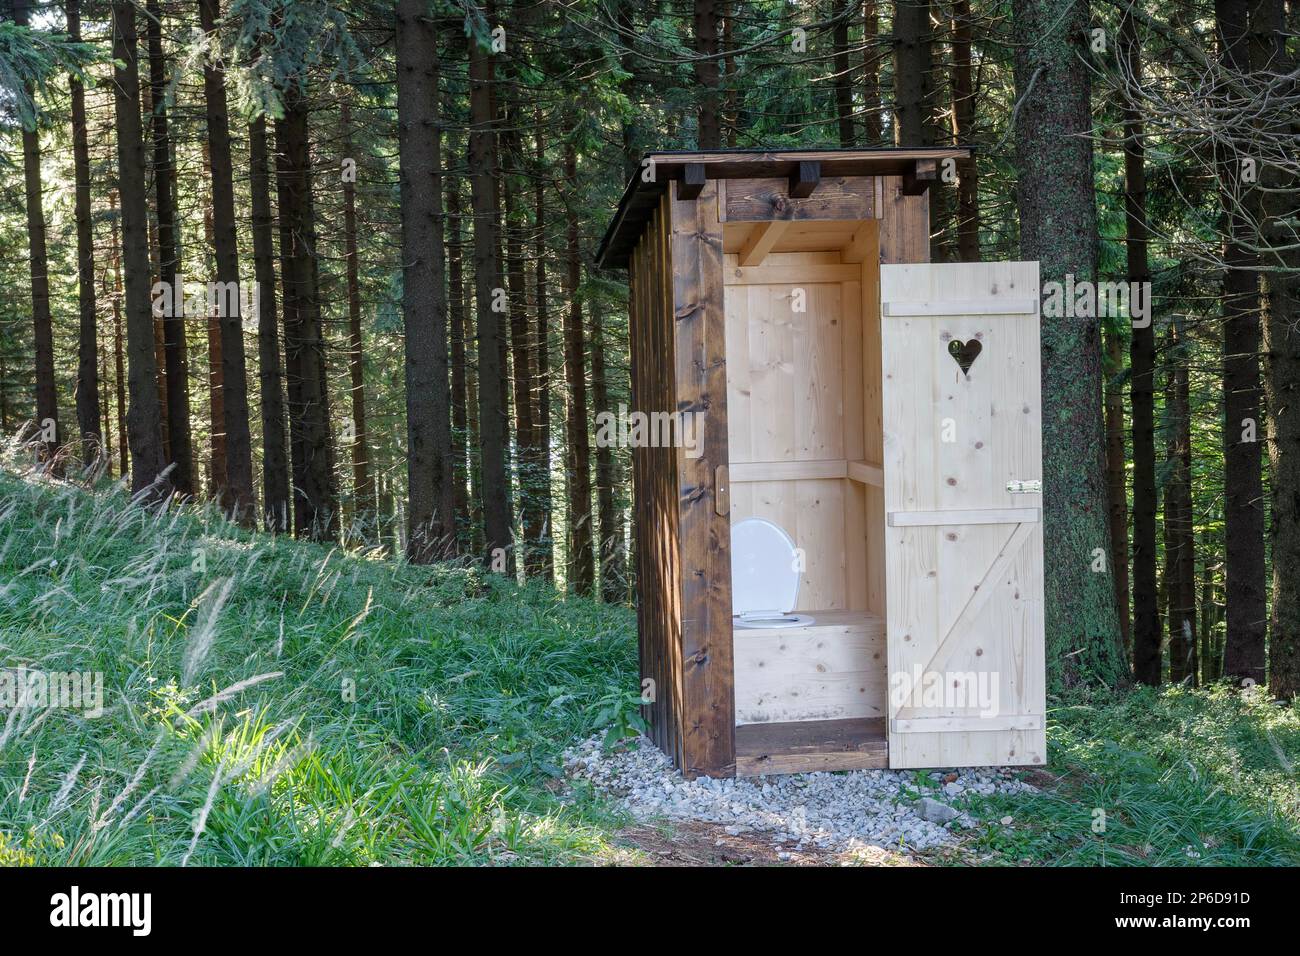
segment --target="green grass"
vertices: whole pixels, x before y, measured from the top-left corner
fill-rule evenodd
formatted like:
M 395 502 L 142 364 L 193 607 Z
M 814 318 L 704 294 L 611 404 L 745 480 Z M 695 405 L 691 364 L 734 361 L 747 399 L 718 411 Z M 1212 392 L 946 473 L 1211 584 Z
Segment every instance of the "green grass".
M 240 531 L 203 508 L 153 514 L 128 507 L 117 489 L 93 493 L 0 470 L 0 666 L 104 673 L 105 714 L 95 719 L 71 709 L 0 709 L 0 864 L 371 865 L 581 863 L 629 857 L 610 850 L 622 820 L 594 797 L 563 803 L 555 794 L 561 752 L 569 742 L 624 722 L 637 689 L 634 617 L 629 610 L 561 596 L 540 584 L 524 588 L 470 567 L 426 568 Z M 1056 703 L 1050 721 L 1051 768 L 1060 783 L 1037 796 L 984 799 L 973 804 L 982 820 L 1015 819 L 971 832 L 961 858 L 998 864 L 1300 864 L 1300 713 L 1228 691 L 1168 690 Z M 1105 812 L 1105 832 L 1093 832 L 1098 807 Z
M 993 820 L 1012 815 L 1013 825 L 983 829 L 975 844 L 998 861 L 1072 865 L 1223 865 L 1246 866 L 1300 865 L 1300 709 L 1271 702 L 1263 693 L 1242 695 L 1220 686 L 1197 691 L 1176 687 L 1135 689 L 1116 700 L 1089 700 L 1085 695 L 1054 706 L 1049 723 L 1050 772 L 1061 782 L 1032 800 L 1001 796 L 979 802 L 979 816 Z
M 46 864 L 181 864 L 322 865 L 567 862 L 602 854 L 608 822 L 596 805 L 566 808 L 548 792 L 563 746 L 608 724 L 637 686 L 633 619 L 628 611 L 580 599 L 562 600 L 548 587 L 518 587 L 473 569 L 416 567 L 243 532 L 203 510 L 153 514 L 125 507 L 119 493 L 94 495 L 66 486 L 30 482 L 0 471 L 0 664 L 50 671 L 103 671 L 106 714 L 94 720 L 70 709 L 0 709 L 0 861 Z M 261 677 L 260 681 L 196 712 L 196 705 L 229 687 Z

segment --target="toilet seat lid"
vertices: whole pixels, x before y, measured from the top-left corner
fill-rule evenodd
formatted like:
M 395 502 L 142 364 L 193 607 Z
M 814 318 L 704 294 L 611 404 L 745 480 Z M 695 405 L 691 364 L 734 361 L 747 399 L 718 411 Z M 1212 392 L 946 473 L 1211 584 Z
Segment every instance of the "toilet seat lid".
M 761 518 L 747 518 L 734 524 L 731 528 L 733 616 L 766 612 L 774 614 L 788 614 L 796 606 L 801 575 L 796 566 L 796 549 L 794 541 L 784 529 L 769 520 Z

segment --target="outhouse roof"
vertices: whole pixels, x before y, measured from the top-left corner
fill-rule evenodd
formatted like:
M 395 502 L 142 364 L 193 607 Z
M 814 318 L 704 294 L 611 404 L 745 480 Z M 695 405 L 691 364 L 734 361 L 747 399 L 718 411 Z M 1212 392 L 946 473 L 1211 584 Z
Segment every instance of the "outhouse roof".
M 744 149 L 722 149 L 703 151 L 651 151 L 644 154 L 636 172 L 631 176 L 596 254 L 596 264 L 603 268 L 626 268 L 630 255 L 669 182 L 683 179 L 687 165 L 700 165 L 706 179 L 753 178 L 773 178 L 793 175 L 801 162 L 818 162 L 822 177 L 903 175 L 915 170 L 917 160 L 937 160 L 968 157 L 973 153 L 969 147 L 944 147 L 940 148 L 881 148 L 869 149 L 835 148 L 766 150 Z M 653 161 L 654 178 L 647 182 L 642 174 L 647 160 Z

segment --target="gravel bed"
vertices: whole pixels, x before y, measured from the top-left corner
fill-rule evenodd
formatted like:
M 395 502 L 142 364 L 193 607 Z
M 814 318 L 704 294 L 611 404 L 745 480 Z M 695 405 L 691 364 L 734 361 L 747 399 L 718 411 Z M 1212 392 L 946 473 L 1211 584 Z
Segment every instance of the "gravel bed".
M 779 850 L 849 852 L 869 846 L 908 851 L 925 851 L 955 841 L 954 831 L 980 825 L 965 807 L 968 794 L 1035 793 L 1035 787 L 1016 779 L 1011 770 L 1000 768 L 970 768 L 929 772 L 931 791 L 918 794 L 912 771 L 871 770 L 833 773 L 823 772 L 741 779 L 686 779 L 672 768 L 670 760 L 644 737 L 636 747 L 606 751 L 598 734 L 565 752 L 565 768 L 571 779 L 589 781 L 595 789 L 616 798 L 637 820 L 676 819 L 704 821 L 723 825 L 728 834 L 754 833 L 768 836 Z M 1009 816 L 995 823 L 1011 825 Z

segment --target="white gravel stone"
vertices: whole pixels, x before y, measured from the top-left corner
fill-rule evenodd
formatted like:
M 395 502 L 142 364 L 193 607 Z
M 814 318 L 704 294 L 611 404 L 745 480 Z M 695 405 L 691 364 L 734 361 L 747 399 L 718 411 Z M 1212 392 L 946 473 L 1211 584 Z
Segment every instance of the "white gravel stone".
M 665 818 L 721 823 L 729 835 L 761 831 L 775 847 L 806 848 L 809 843 L 838 853 L 868 846 L 927 850 L 956 840 L 946 825 L 969 829 L 980 822 L 958 806 L 951 807 L 917 791 L 910 772 L 875 770 L 719 780 L 702 777 L 689 781 L 672 768 L 670 760 L 644 737 L 632 748 L 604 751 L 600 734 L 577 744 L 565 753 L 565 765 L 571 779 L 588 781 L 597 790 L 616 798 L 638 821 Z M 970 793 L 1034 794 L 1035 788 L 1017 779 L 1006 768 L 964 768 L 955 771 L 957 780 L 941 786 L 946 803 L 962 804 Z M 944 772 L 929 774 L 932 784 L 941 784 Z M 922 812 L 927 802 L 945 810 Z

